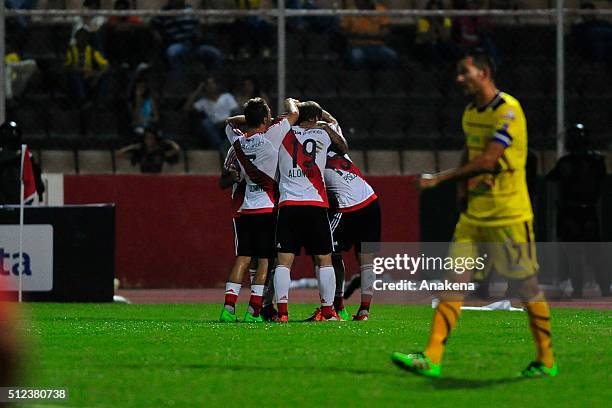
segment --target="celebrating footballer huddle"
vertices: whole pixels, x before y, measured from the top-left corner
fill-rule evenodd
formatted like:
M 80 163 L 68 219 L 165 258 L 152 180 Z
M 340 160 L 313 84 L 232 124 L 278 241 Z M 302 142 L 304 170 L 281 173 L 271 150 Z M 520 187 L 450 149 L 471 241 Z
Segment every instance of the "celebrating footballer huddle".
M 251 296 L 244 322 L 259 322 L 266 320 L 281 322 L 289 322 L 288 304 L 291 268 L 295 257 L 304 248 L 307 255 L 312 256 L 319 288 L 321 306 L 310 319 L 314 321 L 337 321 L 351 319 L 343 304 L 344 269 L 340 251 L 355 247 L 361 266 L 361 306 L 353 320 L 367 320 L 372 294 L 374 277 L 371 254 L 361 254 L 361 242 L 380 242 L 380 210 L 376 195 L 347 154 L 348 148 L 337 120 L 314 101 L 300 102 L 290 98 L 285 101 L 287 112 L 273 121 L 269 107 L 262 98 L 248 100 L 244 107 L 244 115 L 228 118 L 226 130 L 231 146 L 225 164 L 227 175 L 234 182 L 232 199 L 235 203 L 234 224 L 236 251 L 236 259 L 226 284 L 225 304 L 220 318 L 224 322 L 236 322 L 235 303 L 240 290 L 243 276 L 251 265 Z M 272 299 L 276 300 L 277 309 L 273 307 Z
M 245 103 L 244 115 L 228 118 L 226 132 L 232 146 L 226 160 L 222 185 L 232 185 L 236 258 L 226 285 L 225 301 L 220 320 L 224 322 L 238 322 L 235 306 L 243 277 L 248 269 L 251 274 L 251 296 L 244 322 L 289 322 L 288 306 L 291 266 L 303 247 L 312 258 L 319 289 L 321 305 L 309 320 L 318 321 L 335 321 L 351 319 L 343 304 L 344 266 L 341 254 L 354 246 L 359 260 L 361 276 L 361 305 L 352 320 L 368 320 L 374 280 L 372 253 L 362 253 L 362 242 L 380 242 L 381 212 L 376 194 L 348 156 L 348 146 L 337 120 L 314 101 L 300 102 L 290 98 L 285 101 L 286 113 L 273 121 L 267 104 L 259 97 Z M 552 351 L 550 311 L 537 282 L 538 263 L 536 258 L 532 224 L 533 216 L 525 178 L 527 147 L 526 121 L 520 104 L 515 98 L 497 89 L 494 82 L 495 63 L 483 52 L 474 52 L 465 56 L 458 64 L 457 81 L 473 100 L 464 111 L 462 123 L 466 139 L 466 153 L 461 167 L 436 174 L 420 176 L 416 185 L 423 190 L 447 181 L 460 181 L 460 194 L 467 202 L 456 227 L 450 251 L 452 257 L 477 255 L 482 243 L 497 243 L 497 252 L 480 275 L 449 273 L 446 280 L 456 282 L 485 279 L 491 268 L 508 279 L 511 292 L 520 296 L 527 311 L 537 353 L 536 358 L 520 373 L 526 377 L 557 376 L 557 367 Z M 435 312 L 429 341 L 425 351 L 411 354 L 393 353 L 392 361 L 402 368 L 421 375 L 436 377 L 441 376 L 441 362 L 446 343 L 460 315 L 465 294 L 442 292 Z

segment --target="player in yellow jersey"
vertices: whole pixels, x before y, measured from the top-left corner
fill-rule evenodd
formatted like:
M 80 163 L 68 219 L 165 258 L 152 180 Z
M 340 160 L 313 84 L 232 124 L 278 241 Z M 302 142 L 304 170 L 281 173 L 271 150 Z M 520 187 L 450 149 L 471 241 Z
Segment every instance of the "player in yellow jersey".
M 450 249 L 449 257 L 485 257 L 484 267 L 464 273 L 452 271 L 444 279 L 454 282 L 469 282 L 472 277 L 483 279 L 492 267 L 508 279 L 510 289 L 521 297 L 528 313 L 530 326 L 537 349 L 537 358 L 520 373 L 527 377 L 556 376 L 557 369 L 552 350 L 549 307 L 537 282 L 538 264 L 536 258 L 532 223 L 533 215 L 526 182 L 525 169 L 527 154 L 527 130 L 525 117 L 519 102 L 511 96 L 497 89 L 494 80 L 494 63 L 484 52 L 477 50 L 466 55 L 458 63 L 457 81 L 474 100 L 464 110 L 462 125 L 466 140 L 466 149 L 463 162 L 460 167 L 435 174 L 423 174 L 417 182 L 420 189 L 432 188 L 445 181 L 461 181 L 467 204 L 458 221 Z M 399 366 L 421 375 L 440 377 L 442 356 L 446 342 L 459 317 L 465 293 L 448 291 L 440 293 L 440 302 L 435 311 L 429 342 L 424 352 L 411 354 L 393 353 L 392 360 Z

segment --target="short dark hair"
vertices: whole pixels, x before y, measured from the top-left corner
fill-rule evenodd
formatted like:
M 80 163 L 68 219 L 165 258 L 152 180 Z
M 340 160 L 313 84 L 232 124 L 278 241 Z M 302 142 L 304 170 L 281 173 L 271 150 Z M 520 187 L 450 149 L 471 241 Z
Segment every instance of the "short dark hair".
M 491 77 L 494 78 L 496 74 L 497 68 L 494 60 L 488 52 L 481 48 L 474 48 L 466 51 L 462 57 L 462 59 L 471 58 L 473 62 L 476 67 L 482 70 L 488 67 L 491 73 Z
M 299 117 L 297 122 L 298 124 L 307 121 L 318 120 L 322 118 L 322 109 L 320 105 L 316 102 L 312 101 L 306 101 L 308 102 L 303 102 L 299 104 Z
M 266 102 L 261 97 L 257 97 L 249 100 L 244 104 L 244 113 L 246 120 L 248 128 L 255 128 L 265 123 L 265 119 L 268 117 L 269 109 Z

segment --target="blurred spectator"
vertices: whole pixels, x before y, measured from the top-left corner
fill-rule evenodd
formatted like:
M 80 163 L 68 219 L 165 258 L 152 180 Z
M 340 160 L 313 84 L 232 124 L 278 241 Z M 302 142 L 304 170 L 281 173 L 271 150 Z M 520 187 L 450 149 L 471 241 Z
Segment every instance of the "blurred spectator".
M 585 15 L 576 23 L 572 26 L 572 34 L 574 38 L 577 49 L 581 56 L 595 62 L 612 62 L 612 23 L 601 19 L 594 15 Z M 581 9 L 587 11 L 596 11 L 595 3 L 590 2 L 586 2 L 581 5 Z
M 200 140 L 205 140 L 209 147 L 215 148 L 219 148 L 226 138 L 224 130 L 225 126 L 225 119 L 235 113 L 239 110 L 239 106 L 236 100 L 232 94 L 228 92 L 222 92 L 215 78 L 210 76 L 200 83 L 198 87 L 187 99 L 183 107 L 184 111 L 196 114 L 198 123 L 197 126 L 197 135 Z
M 583 124 L 573 124 L 566 133 L 566 146 L 569 153 L 558 160 L 552 171 L 547 175 L 547 179 L 558 183 L 559 189 L 559 198 L 557 204 L 557 233 L 559 241 L 573 243 L 582 242 L 591 243 L 601 241 L 599 218 L 597 208 L 602 192 L 602 188 L 606 173 L 605 158 L 599 153 L 589 149 L 590 145 L 589 136 Z M 601 291 L 602 296 L 610 296 L 610 277 L 609 268 L 602 259 L 601 249 L 589 244 L 581 247 L 576 245 L 564 253 L 572 253 L 570 258 L 559 264 L 567 267 L 572 285 L 573 290 L 572 297 L 582 298 L 583 282 L 583 272 L 588 263 L 594 272 Z
M 180 148 L 178 144 L 171 140 L 162 138 L 158 129 L 154 126 L 148 126 L 144 128 L 141 142 L 129 145 L 122 148 L 116 152 L 117 156 L 124 158 L 130 158 L 133 166 L 138 164 L 142 173 L 161 173 L 164 162 L 175 162 L 179 159 Z
M 478 47 L 483 49 L 498 63 L 498 54 L 497 49 L 491 37 L 493 26 L 491 19 L 485 16 L 460 16 L 455 19 L 455 29 L 458 45 L 465 50 Z M 457 1 L 455 7 L 458 9 L 477 10 L 482 8 L 480 0 L 464 0 Z
M 243 107 L 246 102 L 250 99 L 257 97 L 261 97 L 269 105 L 270 105 L 268 96 L 263 92 L 261 91 L 258 80 L 255 76 L 247 76 L 240 81 L 234 93 L 235 95 L 235 99 L 239 108 Z
M 143 23 L 140 16 L 110 16 L 104 27 L 106 43 L 106 54 L 113 67 L 124 63 L 131 67 L 135 67 L 139 63 L 147 60 L 147 50 L 150 45 L 151 39 L 148 32 L 142 29 Z M 130 0 L 115 0 L 113 7 L 116 10 L 128 10 L 132 9 Z
M 5 66 L 5 95 L 7 100 L 19 97 L 26 88 L 31 78 L 39 71 L 36 62 L 32 59 L 22 60 L 20 56 L 16 50 L 11 50 L 6 53 L 4 60 Z M 7 49 L 11 49 L 8 43 L 7 44 Z
M 104 97 L 106 90 L 106 80 L 105 76 L 109 68 L 108 62 L 101 53 L 90 44 L 90 34 L 88 30 L 83 27 L 76 32 L 74 45 L 69 46 L 66 56 L 65 66 L 68 72 L 71 89 L 75 98 L 78 103 L 85 103 L 92 102 L 97 97 Z
M 306 30 L 320 32 L 331 31 L 337 29 L 338 19 L 336 16 L 317 16 L 315 17 L 312 16 L 308 17 L 295 17 L 291 18 L 290 23 L 291 23 L 288 29 Z M 286 0 L 285 2 L 287 10 L 288 9 L 316 10 L 320 8 L 317 4 L 317 0 Z M 330 8 L 326 6 L 322 8 Z
M 165 16 L 157 17 L 152 20 L 153 25 L 156 30 L 158 41 L 163 42 L 167 60 L 172 68 L 180 68 L 184 66 L 185 62 L 195 57 L 201 60 L 205 63 L 208 70 L 217 70 L 222 66 L 223 58 L 221 51 L 215 47 L 209 45 L 199 44 L 200 39 L 199 22 L 196 18 L 188 14 L 172 17 Z M 192 10 L 191 6 L 186 4 L 184 0 L 170 0 L 161 10 Z
M 348 16 L 342 18 L 340 25 L 343 33 L 348 42 L 347 58 L 349 66 L 354 69 L 369 68 L 389 68 L 396 67 L 399 62 L 397 53 L 391 48 L 385 45 L 384 38 L 388 32 L 388 25 L 391 23 L 389 17 L 383 16 L 379 17 L 361 16 Z M 361 10 L 372 10 L 383 11 L 387 9 L 384 5 L 377 3 L 373 0 L 354 0 L 354 4 L 352 8 L 357 8 Z
M 67 71 L 69 88 L 74 102 L 78 104 L 80 109 L 80 131 L 81 135 L 88 133 L 89 125 L 89 117 L 90 111 L 94 103 L 100 99 L 106 97 L 108 90 L 108 71 L 109 67 L 108 62 L 97 49 L 93 48 L 89 41 L 89 32 L 83 27 L 77 31 L 75 37 L 76 41 L 74 45 L 70 45 L 67 51 L 65 65 Z
M 78 16 L 74 17 L 72 27 L 72 35 L 71 44 L 76 43 L 76 34 L 79 29 L 86 28 L 90 33 L 90 41 L 92 46 L 100 51 L 104 51 L 103 48 L 104 42 L 103 33 L 101 29 L 107 21 L 106 17 L 99 15 L 95 16 Z M 86 10 L 93 11 L 101 9 L 100 0 L 83 0 L 83 6 Z
M 11 10 L 28 10 L 35 9 L 38 4 L 38 0 L 5 0 L 5 8 Z M 16 28 L 21 31 L 25 30 L 30 20 L 29 17 L 21 16 L 17 16 L 10 19 L 15 22 L 17 26 Z
M 448 17 L 429 16 L 431 17 L 420 17 L 417 21 L 417 29 L 415 42 L 417 46 L 422 52 L 424 59 L 435 62 L 455 61 L 459 53 L 457 46 L 452 41 L 451 35 L 452 23 L 451 19 Z M 426 10 L 444 10 L 444 5 L 442 0 L 429 0 L 426 6 Z
M 274 45 L 274 40 L 275 28 L 270 21 L 261 16 L 247 16 L 249 17 L 236 18 L 231 31 L 232 43 L 232 47 L 236 52 L 237 59 L 247 59 L 253 56 L 259 55 L 264 58 L 269 58 L 271 53 L 271 49 Z M 235 0 L 238 9 L 243 10 L 269 9 L 271 6 L 270 0 Z
M 147 127 L 158 125 L 159 118 L 158 103 L 154 97 L 146 75 L 140 75 L 135 81 L 131 92 L 129 105 L 131 114 L 131 124 L 133 129 L 137 130 L 141 130 Z

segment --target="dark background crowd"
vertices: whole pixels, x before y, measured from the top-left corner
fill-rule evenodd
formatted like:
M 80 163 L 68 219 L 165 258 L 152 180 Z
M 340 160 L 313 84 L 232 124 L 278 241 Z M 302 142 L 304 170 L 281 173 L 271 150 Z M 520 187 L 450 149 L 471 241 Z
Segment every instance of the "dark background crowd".
M 39 148 L 117 148 L 142 139 L 143 129 L 153 125 L 161 136 L 173 139 L 184 149 L 223 149 L 222 118 L 239 111 L 243 102 L 254 96 L 263 96 L 274 109 L 277 103 L 276 22 L 267 16 L 229 17 L 201 17 L 187 14 L 174 17 L 104 16 L 36 18 L 16 17 L 7 18 L 6 54 L 8 117 L 22 124 L 27 141 Z M 480 16 L 403 18 L 379 16 L 324 16 L 287 18 L 286 57 L 286 94 L 298 98 L 316 99 L 336 115 L 351 136 L 354 148 L 445 149 L 460 148 L 462 139 L 458 118 L 466 102 L 454 82 L 454 62 L 463 49 L 479 45 L 493 55 L 498 66 L 498 86 L 521 100 L 528 118 L 530 141 L 535 148 L 554 148 L 556 142 L 555 67 L 555 26 L 551 20 L 524 17 L 493 18 Z M 603 101 L 612 95 L 611 65 L 612 23 L 595 15 L 572 18 L 566 30 L 566 114 L 569 122 L 584 122 L 591 130 L 594 142 L 601 148 L 609 143 L 612 114 Z M 287 0 L 288 9 L 341 8 L 379 10 L 418 6 L 424 9 L 464 9 L 536 7 L 538 2 L 459 0 L 400 1 L 348 0 L 332 3 L 310 0 Z M 108 6 L 121 11 L 146 6 L 130 0 L 40 1 L 6 0 L 7 8 L 60 7 L 76 6 L 94 11 Z M 239 0 L 226 2 L 169 0 L 161 10 L 187 10 L 216 7 L 249 10 L 274 7 L 267 0 Z M 576 4 L 589 11 L 608 2 L 585 2 Z

